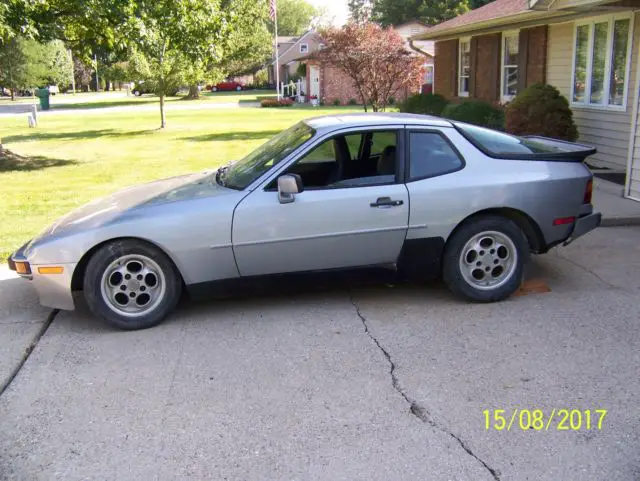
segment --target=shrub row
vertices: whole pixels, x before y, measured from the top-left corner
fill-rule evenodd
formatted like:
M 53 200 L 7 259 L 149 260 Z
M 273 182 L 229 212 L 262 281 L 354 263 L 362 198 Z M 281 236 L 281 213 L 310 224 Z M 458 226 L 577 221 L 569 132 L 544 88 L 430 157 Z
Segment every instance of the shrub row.
M 408 98 L 399 105 L 401 112 L 440 116 L 445 118 L 500 130 L 519 135 L 538 135 L 573 141 L 577 139 L 578 134 L 567 99 L 553 86 L 546 84 L 535 84 L 525 89 L 503 108 L 480 100 L 470 99 L 455 103 L 451 103 L 440 94 L 417 94 Z
M 260 101 L 261 107 L 270 108 L 285 107 L 289 107 L 293 105 L 294 101 L 288 98 L 276 99 L 268 98 L 270 99 L 264 99 Z

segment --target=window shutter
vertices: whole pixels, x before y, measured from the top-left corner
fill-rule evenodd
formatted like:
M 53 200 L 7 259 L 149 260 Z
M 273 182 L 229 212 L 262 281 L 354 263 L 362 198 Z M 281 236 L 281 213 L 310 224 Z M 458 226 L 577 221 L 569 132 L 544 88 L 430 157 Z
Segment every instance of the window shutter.
M 529 29 L 524 29 L 519 32 L 518 62 L 518 92 L 522 92 L 527 86 L 527 70 L 528 66 L 530 31 Z
M 477 53 L 478 37 L 472 37 L 470 44 L 470 66 L 469 89 L 469 96 L 473 98 L 476 96 L 476 84 L 477 62 Z
M 491 53 L 490 58 L 491 59 L 489 67 L 490 80 L 489 99 L 491 101 L 498 101 L 500 98 L 500 84 L 501 54 L 502 50 L 501 46 L 502 42 L 502 34 L 498 33 L 490 36 L 490 49 Z
M 453 78 L 451 78 L 451 91 L 454 97 L 458 95 L 459 61 L 459 42 L 458 39 L 450 41 L 453 43 L 453 58 L 455 58 L 455 65 Z

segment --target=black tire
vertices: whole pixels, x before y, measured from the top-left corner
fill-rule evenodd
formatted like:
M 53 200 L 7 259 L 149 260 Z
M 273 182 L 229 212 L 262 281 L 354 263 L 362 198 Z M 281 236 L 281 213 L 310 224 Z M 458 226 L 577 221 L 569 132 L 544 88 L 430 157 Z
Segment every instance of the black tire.
M 92 313 L 101 318 L 111 325 L 124 330 L 133 330 L 149 328 L 158 325 L 171 313 L 179 301 L 182 290 L 182 279 L 177 269 L 171 260 L 158 248 L 145 242 L 132 239 L 114 241 L 103 246 L 92 256 L 87 265 L 85 273 L 83 286 L 85 299 Z M 157 296 L 153 302 L 157 304 L 148 311 L 134 317 L 120 314 L 109 305 L 109 300 L 104 299 L 102 287 L 103 276 L 106 270 L 117 260 L 125 256 L 140 256 L 148 258 L 157 265 L 161 272 L 160 282 L 165 284 L 163 294 Z M 150 287 L 147 296 L 152 292 Z
M 473 218 L 467 221 L 458 228 L 447 242 L 443 258 L 443 280 L 450 290 L 457 296 L 475 302 L 493 302 L 503 300 L 512 295 L 520 286 L 523 280 L 524 266 L 529 261 L 530 253 L 528 240 L 520 227 L 510 220 L 501 216 L 487 215 Z M 517 253 L 517 258 L 514 262 L 515 266 L 511 275 L 507 275 L 504 281 L 494 288 L 482 289 L 476 287 L 466 280 L 460 265 L 465 245 L 478 234 L 491 231 L 497 232 L 511 240 Z

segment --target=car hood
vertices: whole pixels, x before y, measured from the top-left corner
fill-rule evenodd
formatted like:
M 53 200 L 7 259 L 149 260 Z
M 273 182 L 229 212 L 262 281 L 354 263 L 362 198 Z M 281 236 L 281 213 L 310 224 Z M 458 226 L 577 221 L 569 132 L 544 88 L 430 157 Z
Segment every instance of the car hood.
M 125 214 L 156 205 L 218 195 L 235 191 L 219 186 L 214 180 L 214 171 L 204 171 L 198 173 L 183 175 L 155 181 L 127 188 L 105 197 L 97 199 L 74 210 L 56 221 L 32 241 L 36 242 L 44 238 L 66 235 L 82 230 L 96 228 L 118 220 Z

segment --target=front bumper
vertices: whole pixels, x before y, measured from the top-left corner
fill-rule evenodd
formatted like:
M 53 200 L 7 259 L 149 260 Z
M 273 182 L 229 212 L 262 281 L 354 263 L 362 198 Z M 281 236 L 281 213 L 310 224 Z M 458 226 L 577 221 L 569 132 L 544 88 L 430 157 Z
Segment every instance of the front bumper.
M 597 227 L 601 225 L 602 217 L 601 213 L 592 213 L 585 216 L 577 218 L 575 222 L 573 229 L 569 237 L 563 242 L 562 246 L 567 246 L 578 238 L 597 228 Z
M 71 283 L 72 276 L 76 265 L 75 263 L 56 264 L 55 266 L 50 264 L 30 264 L 31 270 L 30 274 L 17 274 L 23 278 L 31 281 L 37 293 L 41 305 L 57 309 L 68 310 L 74 310 L 75 306 L 72 294 Z M 16 271 L 16 262 L 29 262 L 24 253 L 25 245 L 9 257 L 8 262 L 9 269 Z M 50 274 L 41 274 L 39 268 L 44 268 L 47 267 L 63 267 L 62 273 Z

